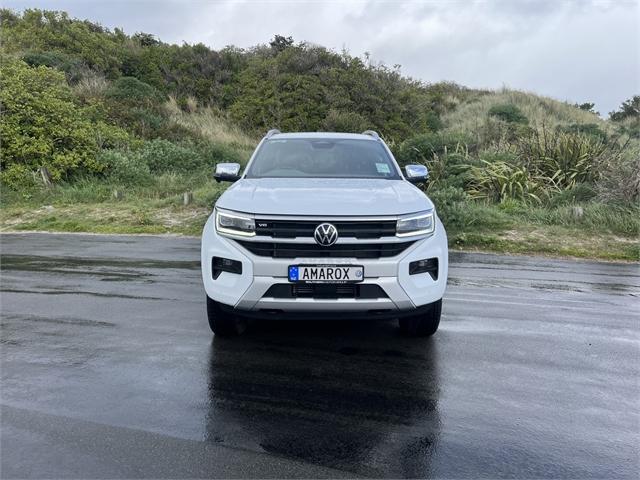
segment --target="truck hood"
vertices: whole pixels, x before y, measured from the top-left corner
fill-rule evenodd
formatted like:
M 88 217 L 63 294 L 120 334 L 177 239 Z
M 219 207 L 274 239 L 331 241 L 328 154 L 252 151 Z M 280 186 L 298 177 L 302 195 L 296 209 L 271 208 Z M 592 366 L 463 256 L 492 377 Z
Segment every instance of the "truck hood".
M 396 215 L 418 212 L 433 208 L 433 204 L 427 196 L 416 187 L 404 180 L 366 179 L 335 179 L 266 178 L 262 179 L 241 179 L 226 190 L 216 203 L 219 208 L 254 214 L 288 215 L 339 216 L 363 216 Z

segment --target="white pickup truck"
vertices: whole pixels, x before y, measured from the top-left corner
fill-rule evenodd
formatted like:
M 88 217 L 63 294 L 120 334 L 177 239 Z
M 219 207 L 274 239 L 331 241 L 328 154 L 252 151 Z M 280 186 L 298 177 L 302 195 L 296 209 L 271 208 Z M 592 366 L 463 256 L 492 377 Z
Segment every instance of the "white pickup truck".
M 234 335 L 244 332 L 248 318 L 355 318 L 397 318 L 402 332 L 414 336 L 433 335 L 438 328 L 448 271 L 448 251 L 446 233 L 429 198 L 413 184 L 427 181 L 428 171 L 423 165 L 410 165 L 401 170 L 388 147 L 374 131 L 357 134 L 321 133 L 282 133 L 273 129 L 260 142 L 241 175 L 239 164 L 217 164 L 215 180 L 234 182 L 218 200 L 204 228 L 201 249 L 202 275 L 206 293 L 209 324 L 215 335 Z

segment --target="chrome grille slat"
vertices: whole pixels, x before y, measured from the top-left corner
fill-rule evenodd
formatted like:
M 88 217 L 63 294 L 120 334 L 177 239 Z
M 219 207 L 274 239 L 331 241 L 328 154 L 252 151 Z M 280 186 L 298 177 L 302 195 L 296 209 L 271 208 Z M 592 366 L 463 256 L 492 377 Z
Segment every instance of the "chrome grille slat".
M 313 237 L 313 233 L 318 224 L 321 223 L 316 220 L 288 220 L 266 219 L 256 218 L 256 235 L 275 238 Z M 396 220 L 362 221 L 343 221 L 331 221 L 337 229 L 341 237 L 351 237 L 361 239 L 375 239 L 390 236 L 394 236 L 396 232 Z
M 309 243 L 284 243 L 264 241 L 249 241 L 237 240 L 235 241 L 255 255 L 277 258 L 376 258 L 396 256 L 408 248 L 415 241 L 411 241 L 388 243 L 369 243 L 337 244 L 327 247 Z

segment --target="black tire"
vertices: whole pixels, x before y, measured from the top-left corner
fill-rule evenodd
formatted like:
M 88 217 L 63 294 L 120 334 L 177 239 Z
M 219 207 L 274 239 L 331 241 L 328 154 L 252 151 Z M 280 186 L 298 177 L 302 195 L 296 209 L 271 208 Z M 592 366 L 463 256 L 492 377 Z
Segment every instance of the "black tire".
M 399 319 L 399 326 L 402 333 L 409 336 L 418 337 L 430 336 L 436 333 L 440 322 L 442 305 L 442 300 L 439 300 L 429 305 L 429 308 L 417 315 L 405 317 Z
M 246 320 L 225 311 L 221 308 L 219 303 L 213 300 L 207 296 L 207 312 L 209 325 L 213 333 L 217 336 L 224 337 L 241 335 L 246 330 L 247 326 Z

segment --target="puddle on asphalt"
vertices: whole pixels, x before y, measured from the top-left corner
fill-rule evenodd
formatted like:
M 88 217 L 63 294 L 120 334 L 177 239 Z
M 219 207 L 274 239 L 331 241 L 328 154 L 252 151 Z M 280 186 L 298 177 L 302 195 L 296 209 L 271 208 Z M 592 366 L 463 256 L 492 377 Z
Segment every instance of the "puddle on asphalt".
M 115 323 L 78 318 L 68 317 L 63 318 L 57 317 L 43 317 L 31 315 L 8 315 L 4 317 L 3 324 L 10 323 L 6 321 L 20 321 L 48 323 L 54 324 L 67 325 L 89 326 L 96 327 L 116 327 Z
M 155 300 L 166 301 L 171 299 L 164 297 L 140 296 L 128 295 L 124 294 L 106 293 L 86 291 L 76 290 L 71 291 L 55 290 L 28 290 L 12 289 L 0 288 L 0 292 L 9 293 L 34 294 L 43 295 L 85 295 L 103 298 L 115 298 L 137 300 Z
M 182 261 L 168 260 L 164 261 L 147 259 L 125 260 L 117 260 L 106 258 L 45 257 L 41 256 L 10 255 L 2 255 L 2 268 L 9 270 L 39 271 L 45 269 L 53 269 L 63 267 L 123 267 L 133 269 L 143 269 L 147 268 L 156 269 L 187 269 L 191 270 L 200 269 L 200 261 Z

